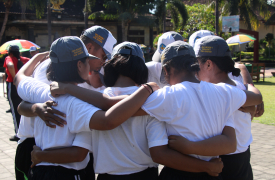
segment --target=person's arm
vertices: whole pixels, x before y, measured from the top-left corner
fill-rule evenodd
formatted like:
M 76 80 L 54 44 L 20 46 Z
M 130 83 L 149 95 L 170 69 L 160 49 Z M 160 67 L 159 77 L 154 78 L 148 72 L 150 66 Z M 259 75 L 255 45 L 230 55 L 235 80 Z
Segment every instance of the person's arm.
M 247 97 L 246 101 L 243 106 L 244 107 L 250 106 L 257 105 L 262 103 L 262 96 L 259 90 L 252 85 L 250 84 L 248 84 L 248 89 L 247 91 L 243 91 L 245 92 Z
M 40 147 L 35 146 L 34 145 L 33 150 L 31 153 L 31 157 L 32 163 L 31 167 L 33 167 L 37 164 L 42 162 L 57 163 L 61 163 L 59 164 L 65 163 L 80 162 L 84 160 L 87 155 L 89 151 L 90 150 L 88 150 L 84 148 L 75 146 L 57 149 L 50 150 L 46 150 L 42 151 Z
M 254 84 L 249 72 L 246 67 L 246 66 L 242 64 L 238 64 L 237 67 L 238 68 L 239 68 L 241 72 L 240 72 L 243 79 L 243 84 Z
M 221 135 L 218 135 L 205 140 L 194 142 L 190 141 L 183 137 L 179 136 L 169 136 L 169 147 L 184 154 L 194 154 L 206 156 L 215 156 L 232 153 L 236 151 L 237 142 L 236 140 L 235 129 L 231 127 L 227 126 L 225 126 Z
M 256 107 L 254 106 L 250 106 L 246 107 L 241 107 L 239 110 L 246 113 L 250 113 L 251 117 L 251 119 L 252 121 L 254 117 L 256 112 Z
M 13 79 L 14 79 L 15 75 L 16 75 L 14 65 L 12 62 L 9 62 L 7 65 L 9 71 Z
M 110 130 L 115 128 L 124 122 L 136 113 L 144 103 L 151 93 L 147 91 L 149 90 L 142 86 L 140 88 L 131 95 L 122 100 L 113 106 L 107 111 L 98 111 L 94 113 L 90 120 L 89 125 L 90 129 L 101 130 Z M 160 88 L 158 86 L 156 83 L 147 83 L 152 86 L 153 90 L 154 91 Z
M 93 105 L 101 109 L 106 111 L 107 110 L 115 104 L 120 101 L 126 97 L 128 97 L 128 95 L 112 97 L 110 97 L 106 95 L 99 92 L 80 87 L 72 84 L 68 84 L 57 82 L 52 82 L 50 86 L 51 88 L 51 94 L 53 97 L 57 97 L 64 94 L 69 94 L 76 97 L 81 100 Z
M 14 83 L 16 87 L 17 87 L 21 80 L 25 78 L 23 77 L 30 76 L 31 76 L 35 68 L 37 63 L 41 61 L 45 60 L 45 59 L 49 53 L 50 52 L 43 52 L 45 53 L 41 53 L 37 54 L 23 66 L 22 67 L 18 72 L 15 77 L 14 79 Z
M 54 106 L 58 106 L 56 105 L 58 104 L 53 101 L 48 101 L 44 103 L 30 103 L 23 101 L 19 104 L 19 105 L 17 109 L 19 114 L 24 116 L 29 117 L 39 116 L 46 124 L 48 126 L 52 128 L 55 128 L 56 126 L 52 124 L 55 124 L 62 127 L 65 125 L 63 124 L 67 124 L 66 121 L 56 115 L 59 115 L 63 117 L 65 117 L 67 116 L 63 113 L 51 107 Z
M 218 174 L 222 171 L 223 165 L 223 164 L 220 159 L 216 160 L 213 162 L 209 162 L 185 155 L 182 154 L 169 148 L 168 148 L 167 144 L 162 146 L 158 146 L 150 148 L 150 153 L 152 158 L 154 162 L 164 165 L 168 167 L 183 171 L 192 172 L 207 172 L 209 175 L 214 176 L 218 176 Z

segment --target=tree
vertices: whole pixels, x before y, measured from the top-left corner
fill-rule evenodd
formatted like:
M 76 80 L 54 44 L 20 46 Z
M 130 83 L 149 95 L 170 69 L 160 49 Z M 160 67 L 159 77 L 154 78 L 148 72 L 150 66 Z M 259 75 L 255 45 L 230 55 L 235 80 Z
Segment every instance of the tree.
M 103 5 L 107 8 L 106 9 L 105 11 L 96 12 L 90 15 L 89 18 L 93 20 L 117 20 L 121 22 L 122 30 L 122 41 L 126 41 L 128 39 L 130 26 L 133 21 L 144 25 L 151 26 L 153 25 L 153 19 L 147 16 L 149 14 L 149 10 L 154 8 L 153 4 L 154 0 L 119 0 L 117 1 L 108 1 Z M 125 34 L 125 31 L 125 30 L 127 26 L 127 30 Z
M 167 14 L 170 16 L 175 29 L 181 26 L 181 27 L 185 25 L 188 19 L 188 14 L 185 6 L 181 0 L 157 0 L 156 3 L 156 10 L 155 15 L 157 19 L 157 24 L 159 27 L 159 29 L 162 29 L 162 32 L 166 32 L 166 18 Z
M 262 0 L 219 0 L 219 4 L 221 5 L 219 9 L 220 13 L 219 19 L 220 25 L 222 21 L 222 16 L 240 15 L 240 17 L 244 22 L 247 27 L 247 29 L 252 30 L 252 29 L 257 30 L 260 24 L 259 20 L 257 16 L 256 12 L 258 12 L 260 16 L 265 17 L 263 18 L 267 20 L 270 16 L 270 11 L 268 10 L 268 6 L 266 1 Z M 209 10 L 214 10 L 215 8 L 215 1 L 212 1 L 209 6 Z M 218 29 L 221 29 L 221 25 L 220 28 Z
M 181 34 L 185 38 L 187 38 L 196 31 L 201 30 L 208 30 L 214 32 L 215 30 L 215 16 L 212 12 L 208 11 L 206 11 L 208 5 L 196 3 L 198 4 L 193 4 L 192 6 L 186 5 L 185 6 L 187 10 L 189 18 L 185 26 L 179 26 L 179 28 L 177 29 L 175 29 L 175 31 Z
M 19 0 L 20 4 L 24 7 L 29 7 L 27 8 L 34 9 L 35 7 L 36 12 L 36 16 L 37 18 L 41 18 L 44 13 L 44 9 L 46 0 Z M 7 23 L 10 10 L 10 9 L 14 3 L 14 2 L 18 2 L 18 0 L 0 0 L 0 2 L 3 2 L 6 9 L 4 19 L 1 30 L 0 35 L 0 43 L 1 43 L 4 32 L 5 32 L 6 26 Z M 23 17 L 24 19 L 24 16 Z
M 96 1 L 97 0 L 85 0 L 85 6 L 83 10 L 84 15 L 85 29 L 88 29 L 88 14 L 91 13 L 91 7 L 95 5 Z

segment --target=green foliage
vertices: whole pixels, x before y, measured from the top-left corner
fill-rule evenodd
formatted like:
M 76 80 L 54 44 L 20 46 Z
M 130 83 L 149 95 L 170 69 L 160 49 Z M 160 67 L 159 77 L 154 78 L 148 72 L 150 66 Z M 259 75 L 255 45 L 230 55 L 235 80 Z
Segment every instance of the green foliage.
M 259 45 L 263 48 L 265 48 L 266 47 L 268 42 L 264 39 L 262 39 L 259 41 Z
M 253 58 L 254 56 L 254 52 L 247 52 L 241 51 L 241 57 L 242 59 L 246 57 L 248 57 Z M 240 56 L 240 52 L 235 52 L 234 55 L 235 57 L 239 58 Z
M 275 49 L 273 48 L 266 47 L 263 55 L 264 55 L 264 57 L 266 57 L 266 58 L 269 57 L 269 54 L 270 56 L 274 57 L 275 54 Z M 270 53 L 270 54 L 269 53 Z
M 114 21 L 112 20 L 116 20 L 118 19 L 118 15 L 116 14 L 105 14 L 105 13 L 104 11 L 100 11 L 98 12 L 92 13 L 88 18 L 92 20 L 101 20 L 106 21 L 110 20 Z
M 215 17 L 213 13 L 208 11 L 206 11 L 207 6 L 205 4 L 201 4 L 197 3 L 192 6 L 186 5 L 185 6 L 187 10 L 189 18 L 185 26 L 184 25 L 179 27 L 176 29 L 174 30 L 181 34 L 184 38 L 188 38 L 194 32 L 202 29 L 207 30 L 214 32 L 215 30 Z
M 164 33 L 161 33 L 157 35 L 154 40 L 153 43 L 154 46 L 157 46 L 158 41 L 159 37 Z
M 167 21 L 164 18 L 165 15 L 165 18 L 170 15 L 171 17 L 171 22 L 173 23 L 174 29 L 179 29 L 182 27 L 184 27 L 188 20 L 189 16 L 188 17 L 188 12 L 184 3 L 180 0 L 156 0 L 156 9 L 155 11 L 156 23 L 160 30 L 161 28 L 162 30 L 163 24 L 163 23 Z
M 35 9 L 36 11 L 36 17 L 39 19 L 41 19 L 44 14 L 44 11 L 47 6 L 47 0 L 28 0 L 29 4 L 27 7 L 27 8 L 32 10 Z
M 267 33 L 265 37 L 265 40 L 269 42 L 274 39 L 274 35 L 271 33 Z

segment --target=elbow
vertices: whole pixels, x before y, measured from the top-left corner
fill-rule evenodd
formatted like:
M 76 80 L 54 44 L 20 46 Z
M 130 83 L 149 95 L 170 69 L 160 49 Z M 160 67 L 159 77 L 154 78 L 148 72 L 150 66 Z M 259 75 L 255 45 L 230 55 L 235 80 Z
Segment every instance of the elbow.
M 107 121 L 105 125 L 105 130 L 111 130 L 117 127 L 118 126 L 111 121 Z
M 20 115 L 24 115 L 22 109 L 21 105 L 22 103 L 22 102 L 18 105 L 17 110 Z
M 16 74 L 13 80 L 14 85 L 15 83 L 15 85 L 17 89 L 18 79 L 18 74 Z
M 87 157 L 88 151 L 89 150 L 84 149 L 83 147 L 82 150 L 80 152 L 76 153 L 76 157 L 75 162 L 81 162 Z
M 236 151 L 237 147 L 237 140 L 235 139 L 236 140 L 232 140 L 229 144 L 228 149 L 227 147 L 228 151 L 226 154 L 233 153 Z
M 165 164 L 164 161 L 165 154 L 163 154 L 163 149 L 166 147 L 164 147 L 154 147 L 150 148 L 150 153 L 152 160 L 156 163 L 161 164 Z M 168 147 L 166 145 L 167 149 Z

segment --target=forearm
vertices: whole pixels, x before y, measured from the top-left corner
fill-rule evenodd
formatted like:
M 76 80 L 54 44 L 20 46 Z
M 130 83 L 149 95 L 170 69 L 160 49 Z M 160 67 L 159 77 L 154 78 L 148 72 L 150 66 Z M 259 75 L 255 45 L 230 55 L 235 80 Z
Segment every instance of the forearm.
M 150 152 L 154 162 L 164 165 L 168 167 L 183 171 L 194 172 L 207 172 L 209 167 L 209 164 L 210 162 L 203 161 L 187 155 L 184 155 L 178 152 L 168 148 L 167 146 L 160 146 L 162 147 L 157 147 L 150 148 Z
M 20 81 L 26 76 L 31 76 L 35 68 L 36 64 L 44 59 L 48 54 L 46 51 L 45 53 L 41 53 L 37 54 L 23 66 L 22 67 L 18 72 L 15 77 L 14 79 L 14 83 L 16 87 L 17 87 Z
M 36 155 L 37 159 L 38 159 L 43 162 L 56 163 L 66 163 L 79 162 L 83 161 L 86 156 L 88 152 L 88 150 L 78 147 L 74 146 L 72 147 L 63 148 L 59 149 L 47 150 L 37 152 Z
M 80 99 L 101 109 L 106 111 L 107 110 L 115 104 L 123 99 L 128 96 L 109 97 L 108 96 L 96 91 L 94 91 L 77 86 L 71 84 L 67 84 L 65 87 L 65 92 Z
M 241 71 L 241 75 L 243 79 L 243 83 L 246 84 L 254 84 L 249 72 L 245 66 L 244 65 L 241 67 L 239 67 Z
M 188 148 L 181 153 L 190 154 L 194 154 L 206 156 L 217 156 L 232 153 L 236 151 L 236 142 L 232 141 L 231 139 L 224 135 L 219 135 L 215 136 L 205 140 L 196 142 L 191 142 L 189 148 Z
M 259 90 L 253 86 L 249 84 L 248 85 L 248 91 L 245 91 L 247 98 L 247 99 L 244 105 L 242 106 L 245 107 L 250 106 L 257 105 L 262 103 L 262 96 Z
M 23 101 L 19 104 L 18 108 L 18 110 L 17 108 L 19 114 L 27 117 L 32 117 L 37 116 L 36 109 L 36 104 L 29 103 L 24 101 Z
M 95 113 L 91 119 L 89 124 L 91 129 L 102 130 L 108 130 L 116 128 L 118 126 L 124 122 L 129 118 L 135 114 L 140 108 L 146 100 L 150 94 L 149 93 L 142 85 L 136 92 L 119 102 L 113 106 L 106 112 L 102 111 L 98 112 Z

